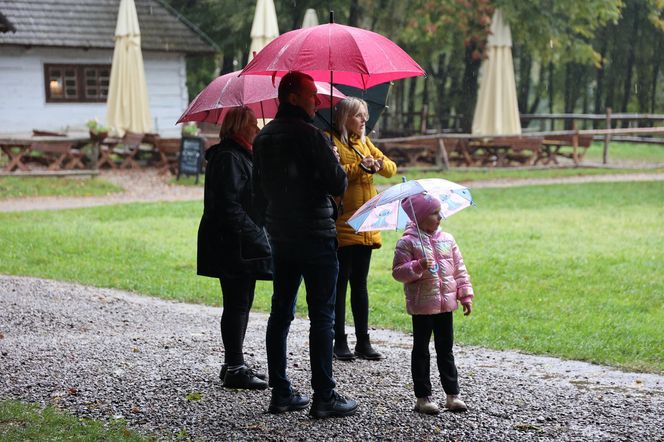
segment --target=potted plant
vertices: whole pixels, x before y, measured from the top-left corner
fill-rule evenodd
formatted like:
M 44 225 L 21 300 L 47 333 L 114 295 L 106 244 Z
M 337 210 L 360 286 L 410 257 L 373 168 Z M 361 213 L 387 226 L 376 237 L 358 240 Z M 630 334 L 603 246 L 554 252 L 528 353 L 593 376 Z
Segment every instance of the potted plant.
M 186 136 L 190 136 L 194 137 L 199 135 L 200 130 L 195 122 L 188 122 L 182 126 L 182 135 Z
M 99 143 L 105 139 L 108 136 L 110 129 L 109 127 L 103 125 L 96 120 L 98 119 L 92 119 L 86 122 L 86 126 L 88 127 L 91 140 L 95 143 Z

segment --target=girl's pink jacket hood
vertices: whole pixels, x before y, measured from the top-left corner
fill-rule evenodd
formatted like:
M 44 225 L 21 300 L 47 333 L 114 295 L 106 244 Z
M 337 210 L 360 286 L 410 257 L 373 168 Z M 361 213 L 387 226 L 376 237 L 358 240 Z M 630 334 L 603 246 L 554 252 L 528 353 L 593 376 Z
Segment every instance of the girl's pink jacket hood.
M 471 302 L 474 294 L 470 279 L 457 243 L 452 235 L 439 229 L 431 235 L 421 231 L 422 239 L 427 255 L 434 258 L 438 265 L 438 270 L 434 273 L 421 266 L 418 261 L 423 258 L 422 249 L 416 228 L 413 223 L 409 223 L 402 237 L 397 243 L 393 263 L 393 277 L 398 281 L 403 282 L 406 299 L 406 307 L 409 314 L 414 315 L 430 315 L 457 310 L 458 302 L 464 303 Z

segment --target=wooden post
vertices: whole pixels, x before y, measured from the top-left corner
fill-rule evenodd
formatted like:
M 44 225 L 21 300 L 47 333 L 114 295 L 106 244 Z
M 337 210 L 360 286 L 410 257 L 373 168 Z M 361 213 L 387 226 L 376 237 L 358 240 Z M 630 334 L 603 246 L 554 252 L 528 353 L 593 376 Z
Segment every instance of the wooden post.
M 449 170 L 449 161 L 444 142 L 442 138 L 438 138 L 438 146 L 436 158 L 436 164 L 439 169 Z
M 427 128 L 428 110 L 428 104 L 423 104 L 422 107 L 421 115 L 420 128 L 420 132 L 421 134 L 425 134 Z
M 576 132 L 572 137 L 572 148 L 573 146 L 572 158 L 575 165 L 579 164 L 578 152 L 579 138 L 579 134 L 577 129 Z
M 604 138 L 603 161 L 602 159 L 603 164 L 608 164 L 608 153 L 610 142 L 610 134 L 606 133 Z M 611 116 L 612 110 L 610 107 L 606 109 L 606 129 L 611 129 Z

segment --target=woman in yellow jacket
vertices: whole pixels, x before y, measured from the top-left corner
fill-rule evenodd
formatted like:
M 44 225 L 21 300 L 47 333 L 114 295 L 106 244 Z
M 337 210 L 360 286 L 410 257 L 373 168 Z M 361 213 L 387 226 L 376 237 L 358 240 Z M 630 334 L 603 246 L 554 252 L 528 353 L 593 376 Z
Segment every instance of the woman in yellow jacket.
M 376 231 L 356 233 L 347 223 L 352 214 L 369 199 L 377 194 L 373 179 L 375 173 L 388 178 L 394 176 L 397 170 L 396 164 L 384 155 L 365 135 L 365 125 L 369 116 L 366 102 L 358 98 L 350 97 L 337 104 L 334 116 L 334 124 L 335 132 L 332 137 L 340 156 L 340 161 L 348 176 L 348 187 L 343 197 L 340 213 L 336 223 L 339 248 L 337 253 L 339 263 L 335 315 L 335 332 L 334 355 L 339 360 L 351 360 L 357 357 L 372 360 L 382 359 L 382 355 L 372 348 L 368 332 L 368 299 L 367 280 L 372 250 L 381 246 L 380 232 Z M 354 354 L 350 352 L 345 331 L 345 315 L 347 282 L 350 282 L 351 292 L 350 298 L 357 341 Z

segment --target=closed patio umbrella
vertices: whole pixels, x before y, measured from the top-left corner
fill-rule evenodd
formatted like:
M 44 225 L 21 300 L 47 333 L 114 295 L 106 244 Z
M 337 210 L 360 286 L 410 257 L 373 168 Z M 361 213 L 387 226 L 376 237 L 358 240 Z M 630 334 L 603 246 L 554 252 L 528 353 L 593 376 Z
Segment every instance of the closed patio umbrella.
M 319 25 L 318 16 L 317 18 L 316 10 L 311 8 L 310 8 L 305 11 L 304 19 L 303 17 L 303 19 L 302 28 L 306 28 L 315 26 Z
M 115 34 L 115 43 L 107 102 L 107 122 L 121 137 L 127 131 L 142 133 L 150 132 L 152 127 L 144 68 L 140 42 L 140 29 L 134 0 L 121 0 Z
M 521 130 L 511 49 L 512 45 L 511 31 L 500 10 L 496 9 L 492 19 L 491 30 L 492 34 L 488 37 L 487 52 L 487 57 L 482 63 L 478 98 L 473 118 L 472 133 L 480 135 L 520 134 Z
M 253 54 L 257 53 L 275 38 L 279 36 L 279 32 L 276 12 L 273 0 L 258 0 L 257 3 L 251 30 L 251 44 L 249 54 L 249 60 L 253 60 Z

